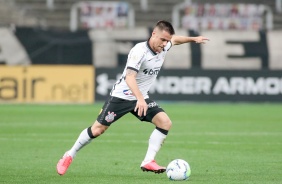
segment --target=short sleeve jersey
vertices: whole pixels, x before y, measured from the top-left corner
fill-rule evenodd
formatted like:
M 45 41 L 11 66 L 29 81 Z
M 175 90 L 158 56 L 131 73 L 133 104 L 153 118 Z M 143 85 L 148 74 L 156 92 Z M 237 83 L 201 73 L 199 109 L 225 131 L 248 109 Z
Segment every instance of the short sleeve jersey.
M 148 93 L 150 88 L 156 79 L 165 59 L 166 54 L 173 44 L 170 41 L 164 48 L 162 52 L 158 53 L 154 52 L 149 45 L 148 41 L 142 42 L 135 45 L 129 52 L 126 65 L 122 75 L 118 81 L 114 85 L 111 92 L 111 96 L 112 96 L 128 100 L 136 100 L 136 97 L 132 93 L 125 81 L 126 74 L 126 70 L 129 69 L 133 70 L 137 72 L 136 81 L 139 88 L 144 98 L 144 99 L 149 98 Z

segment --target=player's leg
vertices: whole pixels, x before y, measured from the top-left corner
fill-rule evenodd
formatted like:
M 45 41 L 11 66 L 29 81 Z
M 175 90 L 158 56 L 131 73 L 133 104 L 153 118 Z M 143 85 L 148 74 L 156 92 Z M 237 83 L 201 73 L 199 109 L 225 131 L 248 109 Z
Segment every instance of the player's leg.
M 129 112 L 133 109 L 134 109 L 134 105 L 131 104 L 134 102 L 130 102 L 117 98 L 113 97 L 109 97 L 109 98 L 105 103 L 100 114 L 99 114 L 97 119 L 92 126 L 83 130 L 70 150 L 65 153 L 63 157 L 59 161 L 57 165 L 57 170 L 58 174 L 62 175 L 65 174 L 73 159 L 76 155 L 78 151 L 86 145 L 90 143 L 94 138 L 96 138 L 105 132 L 112 123 L 116 121 L 125 114 Z
M 160 149 L 165 139 L 172 124 L 170 119 L 165 112 L 159 112 L 153 117 L 152 122 L 156 127 L 153 131 L 150 137 L 149 142 L 149 143 L 146 155 L 141 165 L 141 169 L 144 171 L 151 171 L 156 173 L 160 173 L 165 172 L 166 168 L 158 165 L 155 161 L 155 157 L 158 152 Z
M 102 134 L 107 130 L 109 126 L 106 126 L 100 123 L 96 120 L 92 126 L 87 128 L 82 131 L 72 148 L 68 151 L 68 154 L 73 158 L 74 158 L 79 150 L 89 143 L 95 138 L 96 138 Z
M 58 174 L 63 175 L 65 174 L 72 161 L 76 155 L 78 151 L 88 144 L 95 138 L 99 136 L 105 132 L 108 128 L 110 126 L 107 126 L 103 125 L 96 120 L 94 124 L 90 127 L 87 128 L 82 131 L 74 144 L 70 150 L 66 152 L 63 156 L 59 161 L 57 165 L 57 170 Z
M 161 173 L 165 171 L 165 167 L 162 167 L 157 164 L 156 164 L 155 160 L 154 160 L 157 153 L 160 149 L 165 139 L 172 124 L 170 119 L 166 113 L 164 111 L 157 103 L 150 99 L 146 99 L 146 101 L 148 105 L 147 115 L 145 116 L 139 117 L 137 113 L 132 111 L 132 115 L 133 114 L 141 120 L 153 123 L 156 127 L 153 131 L 150 137 L 149 142 L 148 149 L 145 157 L 142 163 L 141 164 L 141 169 L 144 171 L 149 171 L 157 173 Z

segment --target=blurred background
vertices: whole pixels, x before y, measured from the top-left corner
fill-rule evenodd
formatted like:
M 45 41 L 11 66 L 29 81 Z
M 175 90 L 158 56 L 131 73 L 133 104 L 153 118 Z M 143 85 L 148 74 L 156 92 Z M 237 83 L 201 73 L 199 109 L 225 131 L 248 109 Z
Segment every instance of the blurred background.
M 192 43 L 173 47 L 169 53 L 157 80 L 150 92 L 150 96 L 155 100 L 176 101 L 215 102 L 282 102 L 282 78 L 281 74 L 282 66 L 282 0 L 182 0 L 164 0 L 96 1 L 58 0 L 0 0 L 0 103 L 76 103 L 91 104 L 97 101 L 105 100 L 114 83 L 120 75 L 126 62 L 128 52 L 137 43 L 148 39 L 155 24 L 160 20 L 169 20 L 176 29 L 176 34 L 194 36 L 202 35 L 207 37 L 211 40 L 205 46 Z

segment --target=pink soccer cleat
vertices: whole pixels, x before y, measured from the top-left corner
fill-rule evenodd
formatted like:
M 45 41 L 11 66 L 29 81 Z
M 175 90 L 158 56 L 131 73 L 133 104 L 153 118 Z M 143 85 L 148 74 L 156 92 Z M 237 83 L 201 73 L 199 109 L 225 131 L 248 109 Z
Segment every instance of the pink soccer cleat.
M 68 155 L 67 151 L 62 158 L 61 158 L 57 164 L 57 170 L 58 174 L 63 175 L 65 174 L 73 159 L 70 155 Z
M 148 173 L 148 171 L 160 174 L 161 173 L 165 172 L 166 170 L 166 168 L 158 165 L 155 161 L 154 159 L 153 161 L 152 161 L 148 163 L 143 165 L 143 167 L 141 164 L 141 168 L 143 171 L 147 171 Z

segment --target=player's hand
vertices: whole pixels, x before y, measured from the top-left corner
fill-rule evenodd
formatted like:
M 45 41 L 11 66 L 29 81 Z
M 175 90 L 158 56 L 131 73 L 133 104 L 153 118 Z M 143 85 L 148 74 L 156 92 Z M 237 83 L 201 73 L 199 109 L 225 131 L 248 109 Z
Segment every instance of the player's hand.
M 144 115 L 145 117 L 147 112 L 148 106 L 145 100 L 143 99 L 141 100 L 137 100 L 136 105 L 134 111 L 135 113 L 138 109 L 138 114 L 137 112 L 138 116 L 142 117 L 140 116 Z
M 194 38 L 196 39 L 194 40 L 196 44 L 197 43 L 202 44 L 200 43 L 204 44 L 207 42 L 205 41 L 209 41 L 209 39 L 205 37 L 201 36 L 199 36 Z

